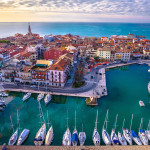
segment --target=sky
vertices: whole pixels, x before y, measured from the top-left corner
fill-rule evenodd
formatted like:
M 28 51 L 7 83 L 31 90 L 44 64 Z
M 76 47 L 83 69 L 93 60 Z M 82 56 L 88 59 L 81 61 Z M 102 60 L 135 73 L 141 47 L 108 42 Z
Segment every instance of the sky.
M 0 0 L 0 22 L 133 22 L 146 23 L 150 23 L 150 0 Z

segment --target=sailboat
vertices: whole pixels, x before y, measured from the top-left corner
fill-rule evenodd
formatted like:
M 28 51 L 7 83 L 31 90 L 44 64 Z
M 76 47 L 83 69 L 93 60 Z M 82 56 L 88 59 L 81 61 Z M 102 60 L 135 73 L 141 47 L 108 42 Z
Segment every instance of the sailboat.
M 113 129 L 112 128 L 111 136 L 111 140 L 113 145 L 119 145 L 119 140 L 116 133 L 115 132 L 117 121 L 118 113 L 116 116 L 115 125 Z
M 95 146 L 99 146 L 100 144 L 100 136 L 97 130 L 97 125 L 98 115 L 98 111 L 97 109 L 97 114 L 96 118 L 95 127 L 93 133 L 93 137 L 92 135 L 93 142 Z
M 80 146 L 83 146 L 85 142 L 86 138 L 86 135 L 84 131 L 83 133 L 83 122 L 82 124 L 82 132 L 79 132 L 79 138 Z
M 72 136 L 72 144 L 73 146 L 77 146 L 78 142 L 78 133 L 76 127 L 76 110 L 75 112 L 75 126 Z
M 13 145 L 17 142 L 18 134 L 18 127 L 14 133 L 14 130 L 11 116 L 10 117 L 11 124 L 13 131 L 13 133 L 9 140 L 8 145 Z
M 34 144 L 37 146 L 41 146 L 43 143 L 45 139 L 46 133 L 46 126 L 43 114 L 42 109 L 39 101 L 39 108 L 40 116 L 40 120 L 43 116 L 43 120 L 44 122 L 40 129 L 38 131 L 36 135 L 34 140 Z M 42 121 L 41 119 L 41 123 L 42 125 Z
M 41 101 L 44 97 L 44 93 L 40 93 L 37 98 L 38 101 Z
M 50 102 L 52 98 L 51 94 L 47 94 L 44 99 L 44 101 L 46 105 Z
M 54 136 L 53 131 L 53 129 L 52 124 L 48 131 L 46 135 L 45 144 L 46 146 L 50 145 L 52 141 Z M 47 114 L 48 124 L 48 128 L 49 126 L 49 121 L 48 116 L 48 112 L 47 110 Z
M 130 132 L 131 131 L 133 141 L 138 145 L 142 145 L 142 144 L 138 136 L 134 131 L 133 129 L 132 132 L 130 128 Z M 132 113 L 132 117 L 133 119 L 133 115 Z
M 124 125 L 125 119 L 123 121 L 122 131 L 120 132 L 118 132 L 118 138 L 121 145 L 127 145 L 126 139 L 124 137 L 122 133 Z
M 102 130 L 102 136 L 103 140 L 106 145 L 111 145 L 111 140 L 109 135 L 107 131 L 106 132 L 108 119 L 108 114 L 109 110 L 107 110 L 107 111 L 104 123 Z M 105 126 L 105 122 L 106 124 L 106 129 Z
M 31 97 L 31 93 L 27 93 L 24 95 L 22 100 L 25 101 Z
M 149 121 L 146 133 L 148 140 L 150 140 L 150 119 Z
M 148 84 L 148 91 L 150 94 L 150 81 Z
M 30 130 L 26 129 L 25 128 L 19 136 L 17 143 L 17 145 L 21 145 L 28 137 Z M 18 110 L 17 111 L 18 125 L 20 131 L 19 117 Z
M 64 134 L 63 137 L 62 145 L 65 146 L 71 146 L 71 133 L 68 126 L 68 110 L 67 112 L 67 129 Z
M 132 145 L 132 136 L 131 131 L 130 133 L 131 129 L 133 116 L 131 119 L 130 131 L 127 129 L 128 128 L 124 129 L 123 130 L 123 135 L 127 142 L 131 145 Z
M 138 134 L 140 139 L 143 144 L 144 145 L 148 145 L 148 139 L 146 135 L 146 132 L 143 128 L 142 130 L 143 122 L 143 118 L 141 118 L 141 121 L 139 130 Z

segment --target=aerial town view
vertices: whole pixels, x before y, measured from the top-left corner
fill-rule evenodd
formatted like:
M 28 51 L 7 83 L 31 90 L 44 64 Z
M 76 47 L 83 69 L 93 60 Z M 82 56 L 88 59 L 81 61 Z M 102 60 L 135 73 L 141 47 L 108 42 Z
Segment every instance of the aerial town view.
M 150 2 L 147 0 L 140 2 L 136 0 L 129 2 L 120 0 L 116 1 L 105 0 L 85 1 L 64 0 L 48 1 L 37 0 L 36 2 L 29 0 L 17 1 L 3 0 L 0 3 L 1 12 L 0 19 L 0 149 L 5 150 L 49 150 L 90 150 L 96 149 L 113 150 L 140 149 L 145 150 L 150 149 L 150 78 L 150 15 L 148 9 L 150 6 Z M 106 10 L 102 15 L 102 9 Z

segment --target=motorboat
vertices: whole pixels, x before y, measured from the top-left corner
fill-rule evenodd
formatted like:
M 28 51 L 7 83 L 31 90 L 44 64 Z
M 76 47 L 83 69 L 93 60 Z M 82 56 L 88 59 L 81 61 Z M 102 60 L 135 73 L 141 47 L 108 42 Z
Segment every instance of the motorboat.
M 124 145 L 128 145 L 127 144 L 126 140 L 121 132 L 118 132 L 118 137 L 120 144 L 126 146 Z
M 27 139 L 30 132 L 30 130 L 28 129 L 24 129 L 20 135 L 17 142 L 17 145 L 22 145 L 23 142 Z
M 85 132 L 79 132 L 79 138 L 80 146 L 83 146 L 85 142 L 86 138 L 86 136 Z
M 142 107 L 145 106 L 144 102 L 143 101 L 139 101 L 139 105 Z
M 12 135 L 9 140 L 8 145 L 13 145 L 17 142 L 18 134 L 18 128 Z
M 97 130 L 97 125 L 98 115 L 98 111 L 97 109 L 97 114 L 96 118 L 95 127 L 93 133 L 93 137 L 92 135 L 93 142 L 95 146 L 99 146 L 100 144 L 100 136 Z
M 5 92 L 1 92 L 0 95 L 2 97 L 7 97 L 9 95 Z
M 31 97 L 31 93 L 27 93 L 24 95 L 22 100 L 25 101 Z
M 123 129 L 123 135 L 126 140 L 129 144 L 130 145 L 132 145 L 132 136 L 128 129 Z
M 148 138 L 146 134 L 146 132 L 143 128 L 142 130 L 143 122 L 143 118 L 141 118 L 141 121 L 139 130 L 138 134 L 140 139 L 143 144 L 144 145 L 148 145 Z
M 34 144 L 37 146 L 41 146 L 43 143 L 45 139 L 46 133 L 46 127 L 45 123 L 44 123 L 39 130 L 36 135 L 36 136 L 34 140 Z
M 134 142 L 138 145 L 142 145 L 142 144 L 138 136 L 134 131 L 134 130 L 131 131 L 132 135 L 132 138 Z
M 1 100 L 0 103 L 0 107 L 5 107 L 6 105 L 4 100 Z
M 72 144 L 73 146 L 77 146 L 78 142 L 78 133 L 76 127 L 76 111 L 75 113 L 75 126 L 72 136 Z
M 52 98 L 51 94 L 47 94 L 44 99 L 44 101 L 46 105 L 50 102 Z
M 46 135 L 45 144 L 47 146 L 49 146 L 51 143 L 53 139 L 53 134 L 54 136 L 53 131 L 53 127 L 51 126 L 48 131 Z
M 71 133 L 68 126 L 68 110 L 67 112 L 67 130 L 65 132 L 63 136 L 62 145 L 65 146 L 71 146 Z
M 108 114 L 109 110 L 107 110 L 107 111 L 104 123 L 102 131 L 102 136 L 103 140 L 106 145 L 111 145 L 111 140 L 109 135 L 107 131 L 106 132 L 108 119 Z M 106 127 L 105 125 L 106 123 Z
M 41 101 L 44 97 L 44 93 L 40 93 L 37 98 L 38 101 Z
M 148 84 L 148 91 L 150 94 L 150 81 Z
M 150 69 L 147 71 L 150 72 Z

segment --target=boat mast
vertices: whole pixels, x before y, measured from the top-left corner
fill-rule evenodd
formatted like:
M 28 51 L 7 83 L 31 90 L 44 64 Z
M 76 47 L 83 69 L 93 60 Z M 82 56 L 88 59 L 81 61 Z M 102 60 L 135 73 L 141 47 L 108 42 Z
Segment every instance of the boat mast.
M 67 130 L 68 128 L 68 109 L 67 111 Z
M 48 129 L 50 124 L 49 122 L 48 111 L 47 109 L 47 117 L 48 123 L 47 122 L 48 125 Z
M 19 131 L 20 131 L 20 127 L 19 118 L 18 108 L 17 111 L 17 122 Z
M 75 130 L 76 128 L 76 110 L 75 112 Z
M 98 111 L 97 109 L 97 113 L 95 125 L 95 129 L 97 130 L 97 125 L 98 115 Z
M 130 132 L 131 130 L 133 117 L 133 113 L 132 115 L 130 128 Z
M 114 131 L 115 131 L 117 123 L 118 113 L 116 116 L 115 126 Z
M 143 118 L 141 118 L 140 129 L 143 127 Z
M 147 130 L 150 130 L 150 119 L 148 125 Z
M 108 116 L 109 109 L 107 110 L 106 121 L 106 130 L 107 128 Z
M 122 133 L 123 131 L 125 121 L 125 119 L 124 117 L 122 128 Z
M 10 125 L 13 130 L 13 134 L 14 132 L 14 127 L 11 116 L 10 114 Z

